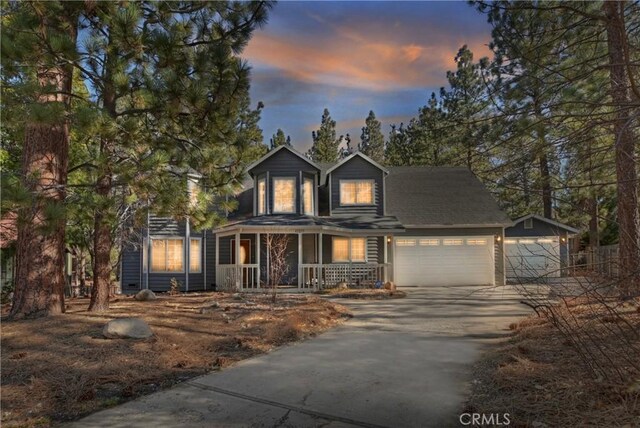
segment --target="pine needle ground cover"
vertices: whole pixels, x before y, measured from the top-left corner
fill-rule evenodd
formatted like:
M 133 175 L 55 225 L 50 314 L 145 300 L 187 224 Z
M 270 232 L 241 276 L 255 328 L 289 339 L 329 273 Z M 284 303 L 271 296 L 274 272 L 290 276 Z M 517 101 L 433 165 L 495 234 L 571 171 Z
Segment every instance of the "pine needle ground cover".
M 67 314 L 53 317 L 2 323 L 1 340 L 2 426 L 50 426 L 151 393 L 207 372 L 221 369 L 244 359 L 268 352 L 276 347 L 313 336 L 341 323 L 351 316 L 345 307 L 314 296 L 279 296 L 275 304 L 271 303 L 271 295 L 233 295 L 229 293 L 193 293 L 179 296 L 160 295 L 155 301 L 138 301 L 124 296 L 111 303 L 109 311 L 101 314 L 87 312 L 88 299 L 75 299 L 67 301 Z M 143 340 L 105 339 L 102 334 L 103 327 L 110 319 L 139 316 L 152 328 L 155 337 Z
M 511 325 L 514 334 L 508 340 L 493 346 L 475 367 L 470 398 L 464 411 L 480 413 L 509 413 L 513 426 L 520 427 L 636 427 L 640 425 L 640 354 L 636 350 L 640 344 L 640 298 L 618 304 L 615 317 L 608 311 L 604 312 L 601 302 L 591 302 L 578 298 L 559 305 L 556 313 L 572 320 L 575 330 L 563 333 L 548 319 L 533 315 Z M 595 368 L 604 369 L 600 375 L 594 373 Z

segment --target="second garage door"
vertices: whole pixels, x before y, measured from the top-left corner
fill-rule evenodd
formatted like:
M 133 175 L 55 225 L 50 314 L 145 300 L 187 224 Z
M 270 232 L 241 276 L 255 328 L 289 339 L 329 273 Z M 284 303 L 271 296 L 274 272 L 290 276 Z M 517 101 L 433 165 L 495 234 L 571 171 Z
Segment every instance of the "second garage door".
M 395 239 L 394 270 L 394 280 L 400 286 L 481 285 L 494 283 L 494 255 L 493 236 L 471 236 L 461 237 L 404 237 Z

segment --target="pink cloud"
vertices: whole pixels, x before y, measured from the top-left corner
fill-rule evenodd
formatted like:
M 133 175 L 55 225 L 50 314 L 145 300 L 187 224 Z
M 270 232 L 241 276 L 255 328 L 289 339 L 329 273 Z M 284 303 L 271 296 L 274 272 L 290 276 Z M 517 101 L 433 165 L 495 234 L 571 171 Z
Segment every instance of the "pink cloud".
M 332 25 L 332 31 L 329 36 L 321 38 L 287 37 L 266 32 L 258 33 L 245 50 L 244 55 L 251 63 L 277 69 L 294 79 L 311 83 L 318 83 L 379 91 L 395 90 L 406 88 L 442 86 L 446 83 L 445 71 L 455 67 L 454 58 L 460 46 L 466 43 L 472 50 L 476 59 L 490 54 L 486 40 L 465 41 L 454 38 L 435 37 L 422 43 L 404 43 L 392 40 L 394 36 L 380 32 L 375 34 L 365 34 L 350 27 Z M 316 21 L 323 18 L 313 16 Z

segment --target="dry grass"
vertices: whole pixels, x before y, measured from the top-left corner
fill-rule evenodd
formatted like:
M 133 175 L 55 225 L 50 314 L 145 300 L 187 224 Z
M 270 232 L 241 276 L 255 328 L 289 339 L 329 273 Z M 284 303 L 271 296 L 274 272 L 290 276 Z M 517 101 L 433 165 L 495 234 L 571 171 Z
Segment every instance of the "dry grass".
M 340 289 L 337 288 L 333 289 L 326 289 L 317 293 L 320 294 L 332 297 L 342 298 L 365 299 L 375 300 L 395 298 L 402 298 L 406 297 L 406 293 L 397 290 L 375 289 Z
M 199 293 L 177 296 L 163 295 L 154 301 L 140 302 L 121 296 L 106 314 L 87 313 L 88 299 L 69 300 L 67 313 L 61 316 L 14 322 L 3 322 L 1 334 L 2 342 L 2 395 L 2 426 L 46 426 L 78 418 L 89 413 L 153 392 L 198 375 L 227 366 L 243 359 L 267 352 L 275 347 L 315 335 L 341 322 L 350 316 L 347 308 L 314 296 L 280 296 L 276 304 L 270 304 L 271 296 L 249 295 L 240 300 L 227 293 Z M 103 338 L 101 331 L 106 321 L 122 317 L 140 317 L 150 325 L 156 335 L 148 340 L 110 340 Z M 220 307 L 211 307 L 217 301 Z
M 581 333 L 600 338 L 603 346 L 619 347 L 619 352 L 612 362 L 609 355 L 594 354 L 598 364 L 613 364 L 626 373 L 623 378 L 606 380 L 601 377 L 595 378 L 574 346 L 575 342 L 559 331 L 551 322 L 533 315 L 511 326 L 514 336 L 489 353 L 475 368 L 475 377 L 467 410 L 484 413 L 510 413 L 513 427 L 553 427 L 576 426 L 611 427 L 640 427 L 640 372 L 629 361 L 640 362 L 640 355 L 630 354 L 629 350 L 619 345 L 620 338 L 615 329 L 605 327 L 609 322 L 624 323 L 640 333 L 640 301 L 628 302 L 618 309 L 619 317 L 608 320 L 605 313 L 597 314 L 598 322 L 594 322 L 595 305 L 577 299 L 557 309 L 580 321 Z M 635 345 L 640 345 L 640 336 L 635 334 Z

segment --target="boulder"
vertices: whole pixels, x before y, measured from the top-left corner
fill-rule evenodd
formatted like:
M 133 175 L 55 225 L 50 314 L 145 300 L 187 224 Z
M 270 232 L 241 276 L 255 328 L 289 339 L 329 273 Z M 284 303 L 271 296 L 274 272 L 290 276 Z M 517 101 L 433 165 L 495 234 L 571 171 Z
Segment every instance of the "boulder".
M 337 284 L 337 288 L 340 289 L 347 289 L 348 287 L 348 283 L 346 282 L 341 282 Z
M 157 297 L 153 291 L 147 289 L 139 291 L 135 296 L 135 299 L 139 301 L 147 301 L 156 300 Z
M 384 289 L 394 291 L 396 290 L 396 286 L 394 282 L 389 281 L 384 284 Z
M 103 329 L 103 335 L 107 338 L 112 339 L 123 338 L 142 339 L 152 337 L 153 333 L 148 324 L 141 319 L 137 318 L 122 318 L 118 319 L 114 319 L 106 324 Z

